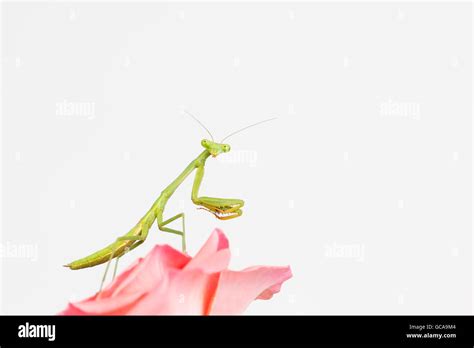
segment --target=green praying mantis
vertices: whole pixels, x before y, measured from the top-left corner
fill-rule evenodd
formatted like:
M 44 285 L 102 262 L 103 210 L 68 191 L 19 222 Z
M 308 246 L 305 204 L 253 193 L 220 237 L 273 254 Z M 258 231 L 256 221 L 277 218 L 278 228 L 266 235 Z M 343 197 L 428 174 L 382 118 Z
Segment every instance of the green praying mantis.
M 163 191 L 148 211 L 129 232 L 119 238 L 114 242 L 102 249 L 85 257 L 74 261 L 64 266 L 75 270 L 96 266 L 108 262 L 100 289 L 102 289 L 110 263 L 115 257 L 117 260 L 127 252 L 133 250 L 145 241 L 155 220 L 159 230 L 181 236 L 182 252 L 186 251 L 185 213 L 180 213 L 164 221 L 163 215 L 167 202 L 176 190 L 191 173 L 196 170 L 191 196 L 192 202 L 221 220 L 235 219 L 243 214 L 241 209 L 244 205 L 244 201 L 240 199 L 199 196 L 199 191 L 204 175 L 204 169 L 207 159 L 211 156 L 215 158 L 220 154 L 230 152 L 231 146 L 222 142 L 228 138 L 248 128 L 276 119 L 272 118 L 261 121 L 238 130 L 228 135 L 219 142 L 215 142 L 211 132 L 195 117 L 187 111 L 184 111 L 202 126 L 212 139 L 203 139 L 200 144 L 204 149 Z M 181 218 L 182 230 L 178 230 L 167 227 L 170 223 Z M 118 266 L 116 262 L 114 277 Z

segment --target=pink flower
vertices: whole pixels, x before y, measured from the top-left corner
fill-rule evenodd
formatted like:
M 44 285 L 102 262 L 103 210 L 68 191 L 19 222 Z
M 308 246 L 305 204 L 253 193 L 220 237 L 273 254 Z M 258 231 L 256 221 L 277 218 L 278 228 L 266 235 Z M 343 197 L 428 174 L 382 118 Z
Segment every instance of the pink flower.
M 215 229 L 203 247 L 193 258 L 176 250 L 168 245 L 156 245 L 145 258 L 140 258 L 125 270 L 107 287 L 101 293 L 76 303 L 69 303 L 67 308 L 58 314 L 65 315 L 143 315 L 194 314 L 202 315 L 215 314 L 241 314 L 254 299 L 269 299 L 280 290 L 282 283 L 293 276 L 289 267 L 254 266 L 240 271 L 227 270 L 230 259 L 230 252 L 227 238 L 221 230 Z

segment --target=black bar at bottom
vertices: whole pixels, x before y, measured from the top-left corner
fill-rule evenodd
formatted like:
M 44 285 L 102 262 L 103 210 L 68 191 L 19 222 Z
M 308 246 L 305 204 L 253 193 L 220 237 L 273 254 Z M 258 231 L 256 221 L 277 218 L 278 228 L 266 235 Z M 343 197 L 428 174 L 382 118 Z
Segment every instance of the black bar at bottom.
M 208 316 L 150 316 L 98 317 L 88 316 L 82 317 L 60 316 L 0 316 L 0 348 L 34 345 L 81 344 L 110 345 L 181 344 L 197 345 L 202 344 L 285 344 L 290 346 L 297 344 L 400 344 L 461 346 L 472 347 L 474 343 L 474 316 Z M 54 325 L 54 341 L 52 335 L 53 327 L 43 325 Z M 44 337 L 30 337 L 40 335 Z

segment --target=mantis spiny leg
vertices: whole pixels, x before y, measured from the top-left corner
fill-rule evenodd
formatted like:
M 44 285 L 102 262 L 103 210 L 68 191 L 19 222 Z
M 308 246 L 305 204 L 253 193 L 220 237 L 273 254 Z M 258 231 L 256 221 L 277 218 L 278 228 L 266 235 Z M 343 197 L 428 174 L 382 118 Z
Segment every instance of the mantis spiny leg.
M 217 218 L 221 220 L 227 220 L 241 216 L 242 212 L 240 208 L 242 208 L 244 204 L 244 201 L 239 199 L 222 198 L 208 197 L 199 197 L 198 194 L 201 183 L 203 178 L 204 172 L 204 166 L 202 165 L 197 168 L 195 178 L 192 191 L 192 199 L 193 203 L 202 207 L 201 209 L 208 211 L 214 215 Z
M 228 209 L 223 210 L 215 207 L 216 206 L 210 206 L 204 203 L 201 203 L 201 207 L 197 208 L 207 211 L 212 214 L 217 218 L 221 220 L 228 220 L 239 217 L 242 215 L 242 211 L 240 210 L 241 206 L 242 205 L 238 205 Z M 229 215 L 224 215 L 227 214 Z

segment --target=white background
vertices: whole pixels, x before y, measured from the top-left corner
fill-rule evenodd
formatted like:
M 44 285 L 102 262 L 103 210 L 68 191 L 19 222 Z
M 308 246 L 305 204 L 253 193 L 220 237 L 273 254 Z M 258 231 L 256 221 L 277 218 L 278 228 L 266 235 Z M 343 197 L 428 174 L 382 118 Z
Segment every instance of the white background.
M 471 314 L 472 303 L 471 108 L 472 78 L 472 15 L 470 3 L 224 3 L 2 3 L 2 223 L 1 312 L 8 314 L 53 314 L 64 308 L 68 300 L 78 300 L 96 292 L 104 267 L 71 272 L 62 265 L 99 249 L 127 231 L 146 212 L 162 190 L 202 149 L 199 142 L 207 134 L 181 110 L 186 109 L 197 115 L 219 139 L 238 128 L 275 115 L 279 119 L 230 138 L 232 152 L 208 161 L 201 193 L 208 196 L 243 198 L 246 203 L 242 218 L 222 222 L 191 204 L 191 178 L 179 189 L 169 203 L 165 216 L 186 212 L 189 252 L 195 253 L 215 227 L 221 227 L 229 238 L 233 254 L 231 268 L 238 269 L 257 264 L 291 265 L 294 276 L 271 301 L 255 301 L 246 313 L 256 314 Z M 145 244 L 120 260 L 121 269 L 158 243 L 169 243 L 179 249 L 179 238 L 152 230 Z

